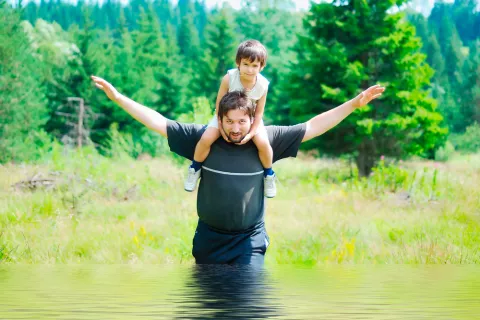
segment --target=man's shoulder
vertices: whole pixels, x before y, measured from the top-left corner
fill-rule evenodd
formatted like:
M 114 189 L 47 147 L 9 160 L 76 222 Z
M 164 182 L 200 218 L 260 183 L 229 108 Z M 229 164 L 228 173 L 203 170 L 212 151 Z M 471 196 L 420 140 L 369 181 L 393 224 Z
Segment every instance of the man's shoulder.
M 172 120 L 167 120 L 167 137 L 169 137 L 168 133 L 181 134 L 187 136 L 192 136 L 192 138 L 202 135 L 206 128 L 206 125 L 202 124 L 188 123 L 183 123 L 178 121 Z
M 291 157 L 295 157 L 301 144 L 306 131 L 306 126 L 305 122 L 300 124 L 285 126 L 267 126 L 266 128 L 269 139 L 274 155 L 274 162 L 284 158 Z
M 289 139 L 293 137 L 296 137 L 305 135 L 306 127 L 306 123 L 301 123 L 293 125 L 273 125 L 265 126 L 266 131 L 267 129 L 268 138 L 270 141 L 270 143 L 274 143 L 275 140 Z
M 181 156 L 191 160 L 193 159 L 194 152 L 196 145 L 200 139 L 206 127 L 205 125 L 189 123 L 182 123 L 177 121 L 169 120 L 167 122 L 167 134 L 168 144 L 171 151 L 176 153 Z
M 305 131 L 306 129 L 306 123 L 299 123 L 301 124 L 289 125 L 266 125 L 265 128 L 268 134 L 276 134 L 281 135 L 286 134 L 293 131 Z

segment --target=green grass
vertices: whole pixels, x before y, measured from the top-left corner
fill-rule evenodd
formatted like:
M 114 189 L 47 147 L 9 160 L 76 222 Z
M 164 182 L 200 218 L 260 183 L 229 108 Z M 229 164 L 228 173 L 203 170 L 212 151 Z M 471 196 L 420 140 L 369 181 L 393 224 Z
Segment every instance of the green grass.
M 306 158 L 284 160 L 275 165 L 279 180 L 277 198 L 267 201 L 266 225 L 271 241 L 266 260 L 268 264 L 299 264 L 308 265 L 338 263 L 354 264 L 359 263 L 480 263 L 480 187 L 480 155 L 455 157 L 445 164 L 419 160 L 388 166 L 381 164 L 369 179 L 360 179 L 347 163 L 339 160 L 318 160 Z M 87 148 L 79 152 L 65 152 L 57 147 L 42 164 L 0 166 L 0 263 L 192 263 L 191 242 L 196 224 L 196 195 L 183 192 L 182 183 L 184 168 L 171 158 L 135 160 L 121 154 L 113 159 L 104 157 Z M 12 185 L 38 173 L 55 180 L 55 189 L 14 189 Z

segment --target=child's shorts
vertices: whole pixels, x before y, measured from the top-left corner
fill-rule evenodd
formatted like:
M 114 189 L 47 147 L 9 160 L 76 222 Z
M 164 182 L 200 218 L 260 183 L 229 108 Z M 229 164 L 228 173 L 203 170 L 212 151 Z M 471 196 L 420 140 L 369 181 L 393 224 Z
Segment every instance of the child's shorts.
M 218 120 L 218 118 L 215 114 L 208 124 L 207 128 L 212 127 L 219 129 Z M 256 134 L 258 134 L 260 130 L 267 132 L 266 131 L 263 120 L 263 118 L 259 127 Z
M 207 128 L 209 127 L 213 127 L 219 129 L 218 122 L 218 117 L 215 115 L 214 115 L 208 124 Z

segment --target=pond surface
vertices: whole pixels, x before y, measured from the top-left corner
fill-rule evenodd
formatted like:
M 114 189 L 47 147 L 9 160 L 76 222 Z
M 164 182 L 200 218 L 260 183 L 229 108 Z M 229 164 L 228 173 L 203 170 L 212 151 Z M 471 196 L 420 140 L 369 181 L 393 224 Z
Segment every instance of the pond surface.
M 266 266 L 262 269 L 226 266 L 100 265 L 72 265 L 50 266 L 0 265 L 0 319 L 204 319 L 208 318 L 229 319 L 261 319 L 265 318 L 282 319 L 472 319 L 480 317 L 480 268 L 473 266 L 332 266 L 308 268 L 291 266 Z

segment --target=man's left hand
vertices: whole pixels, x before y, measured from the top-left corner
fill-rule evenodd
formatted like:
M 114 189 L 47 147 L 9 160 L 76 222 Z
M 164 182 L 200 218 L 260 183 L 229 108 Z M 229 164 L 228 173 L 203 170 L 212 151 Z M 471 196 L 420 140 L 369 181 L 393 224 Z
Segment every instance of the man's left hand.
M 366 105 L 371 101 L 381 96 L 384 91 L 385 91 L 385 87 L 383 87 L 379 85 L 375 85 L 370 87 L 358 95 L 355 99 L 355 107 L 357 108 L 362 107 Z

